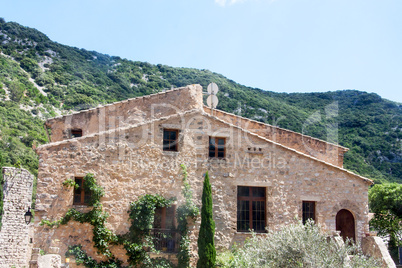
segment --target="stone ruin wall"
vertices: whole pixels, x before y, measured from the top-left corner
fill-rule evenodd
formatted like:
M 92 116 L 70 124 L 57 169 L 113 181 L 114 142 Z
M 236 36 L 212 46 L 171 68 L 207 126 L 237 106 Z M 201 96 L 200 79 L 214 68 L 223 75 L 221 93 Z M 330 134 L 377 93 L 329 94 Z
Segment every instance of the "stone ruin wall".
M 191 85 L 186 87 L 174 89 L 168 91 L 118 102 L 92 109 L 83 111 L 69 115 L 50 119 L 46 122 L 46 126 L 50 128 L 51 136 L 51 142 L 61 141 L 70 138 L 69 129 L 83 129 L 83 135 L 88 135 L 100 132 L 136 124 L 149 120 L 167 116 L 181 112 L 194 109 L 202 109 L 202 87 L 199 85 Z
M 160 194 L 166 198 L 177 197 L 177 205 L 184 201 L 181 194 L 182 180 L 180 164 L 185 163 L 188 167 L 190 184 L 194 192 L 194 199 L 199 207 L 201 202 L 203 176 L 208 169 L 212 186 L 214 220 L 216 224 L 215 242 L 218 248 L 227 248 L 235 242 L 240 242 L 250 235 L 236 232 L 237 185 L 267 187 L 267 224 L 269 229 L 276 230 L 282 226 L 294 222 L 295 217 L 301 218 L 302 214 L 301 202 L 305 200 L 317 202 L 317 221 L 327 231 L 335 231 L 335 215 L 342 208 L 352 211 L 356 220 L 356 232 L 358 240 L 368 232 L 368 199 L 367 194 L 369 183 L 353 174 L 325 164 L 243 132 L 200 113 L 196 113 L 148 124 L 122 132 L 108 133 L 104 138 L 106 145 L 100 145 L 98 136 L 84 137 L 38 148 L 40 158 L 35 226 L 36 231 L 35 246 L 46 250 L 50 247 L 58 246 L 63 257 L 68 245 L 81 244 L 88 253 L 98 259 L 92 241 L 92 227 L 87 224 L 80 224 L 73 221 L 56 229 L 39 226 L 41 219 L 56 220 L 63 216 L 69 208 L 73 207 L 73 189 L 63 187 L 62 182 L 75 176 L 82 176 L 90 172 L 95 174 L 98 182 L 105 190 L 105 196 L 101 200 L 105 210 L 110 214 L 107 226 L 118 234 L 126 233 L 129 227 L 128 212 L 129 204 L 145 194 Z M 162 142 L 163 128 L 180 126 L 184 123 L 186 128 L 180 130 L 179 152 L 162 152 Z M 208 159 L 208 140 L 209 134 L 227 138 L 227 160 Z M 191 227 L 191 252 L 194 259 L 197 255 L 197 240 L 200 217 Z M 122 248 L 114 246 L 113 251 L 118 258 L 127 259 Z M 144 133 L 149 136 L 146 142 L 138 146 L 137 142 Z M 264 162 L 264 166 L 252 166 L 260 161 Z M 250 146 L 257 148 L 257 152 L 247 150 Z M 74 206 L 83 211 L 89 208 Z
M 3 167 L 3 174 L 4 179 L 3 190 L 4 197 L 3 202 L 4 205 L 3 209 L 4 211 L 2 219 L 2 225 L 0 233 L 0 267 L 4 268 L 8 268 L 13 266 L 17 267 L 29 267 L 29 262 L 31 258 L 33 232 L 33 224 L 26 225 L 24 216 L 27 210 L 31 205 L 34 176 L 24 169 L 20 169 L 9 167 Z
M 312 156 L 331 164 L 341 167 L 343 167 L 343 162 L 344 154 L 348 149 L 334 144 L 328 143 L 324 141 L 289 130 L 273 126 L 238 116 L 218 110 L 213 110 L 213 115 L 231 124 L 235 125 L 273 141 L 288 147 Z M 211 109 L 205 106 L 204 105 L 204 111 L 211 115 Z

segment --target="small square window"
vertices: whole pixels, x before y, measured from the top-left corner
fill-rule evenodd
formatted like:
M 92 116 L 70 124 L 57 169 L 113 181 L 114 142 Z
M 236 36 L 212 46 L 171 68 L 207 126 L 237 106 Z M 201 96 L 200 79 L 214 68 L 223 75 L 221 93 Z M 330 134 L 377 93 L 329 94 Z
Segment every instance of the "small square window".
M 79 186 L 78 188 L 74 188 L 74 193 L 73 204 L 76 205 L 88 205 L 90 202 L 91 197 L 90 193 L 86 193 L 84 189 L 84 178 L 80 177 L 75 177 L 75 183 Z
M 166 151 L 178 151 L 178 130 L 166 129 L 164 129 L 163 134 L 163 150 Z
M 72 129 L 71 132 L 71 138 L 76 138 L 81 137 L 83 136 L 83 132 L 82 129 Z
M 302 206 L 302 216 L 303 224 L 304 224 L 310 219 L 314 221 L 315 223 L 315 210 L 316 202 L 312 201 L 303 201 Z
M 209 157 L 224 158 L 225 156 L 225 138 L 209 137 Z

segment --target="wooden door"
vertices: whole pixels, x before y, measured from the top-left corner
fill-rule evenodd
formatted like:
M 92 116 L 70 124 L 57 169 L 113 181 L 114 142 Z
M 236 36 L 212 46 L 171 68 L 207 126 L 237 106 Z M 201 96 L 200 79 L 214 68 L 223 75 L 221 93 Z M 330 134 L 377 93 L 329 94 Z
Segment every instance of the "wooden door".
M 341 232 L 340 235 L 344 238 L 342 239 L 346 240 L 346 238 L 353 239 L 354 242 L 355 240 L 355 222 L 353 214 L 349 211 L 345 209 L 342 209 L 337 213 L 336 218 L 336 230 Z

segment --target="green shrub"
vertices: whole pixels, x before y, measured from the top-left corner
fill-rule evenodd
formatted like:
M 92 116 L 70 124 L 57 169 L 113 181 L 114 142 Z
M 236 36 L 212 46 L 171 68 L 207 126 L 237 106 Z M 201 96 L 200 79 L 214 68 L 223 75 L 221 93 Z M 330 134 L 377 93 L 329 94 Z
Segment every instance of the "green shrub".
M 360 247 L 350 242 L 343 244 L 336 243 L 334 239 L 328 239 L 328 236 L 322 232 L 320 227 L 309 221 L 304 225 L 300 222 L 283 228 L 282 230 L 274 232 L 272 230 L 265 235 L 258 235 L 253 233 L 251 238 L 246 241 L 243 247 L 234 246 L 231 251 L 223 252 L 219 254 L 217 262 L 218 266 L 223 267 L 322 267 L 345 267 L 346 263 L 346 257 L 353 253 L 354 257 L 349 262 L 350 267 L 381 267 L 378 261 L 363 255 Z

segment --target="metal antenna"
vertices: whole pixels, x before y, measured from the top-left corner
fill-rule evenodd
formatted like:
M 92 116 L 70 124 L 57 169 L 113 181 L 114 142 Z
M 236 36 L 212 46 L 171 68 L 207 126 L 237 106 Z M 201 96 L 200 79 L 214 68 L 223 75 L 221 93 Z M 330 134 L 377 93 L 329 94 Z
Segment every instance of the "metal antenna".
M 218 86 L 214 83 L 210 83 L 207 88 L 207 94 L 209 95 L 207 99 L 207 104 L 209 108 L 210 106 L 211 111 L 211 115 L 213 115 L 213 111 L 217 106 L 219 101 L 216 95 L 219 90 Z

